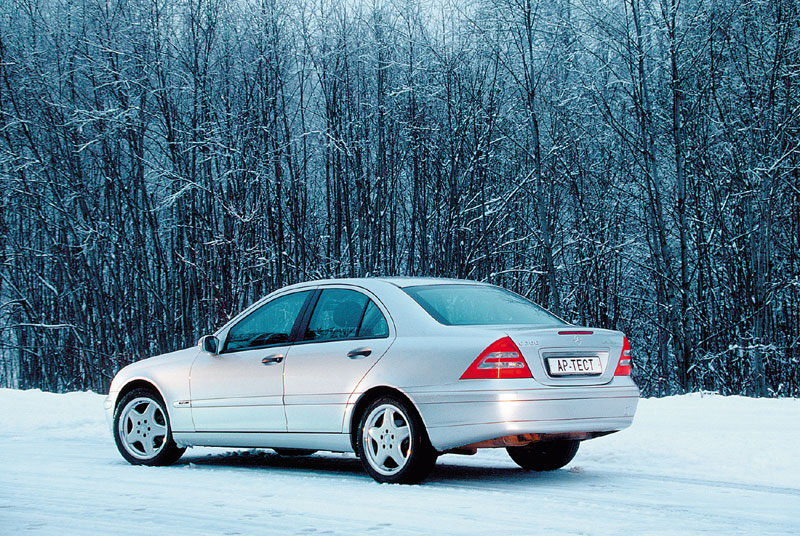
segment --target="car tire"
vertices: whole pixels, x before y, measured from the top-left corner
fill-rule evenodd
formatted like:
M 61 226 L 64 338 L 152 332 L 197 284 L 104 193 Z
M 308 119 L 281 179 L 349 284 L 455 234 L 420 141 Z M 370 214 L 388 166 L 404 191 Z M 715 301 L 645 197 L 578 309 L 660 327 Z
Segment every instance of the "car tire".
M 308 449 L 286 448 L 274 448 L 272 449 L 279 455 L 283 457 L 309 456 L 317 452 L 317 450 Z
M 523 469 L 537 471 L 550 471 L 562 468 L 570 462 L 576 454 L 581 443 L 577 440 L 554 440 L 534 443 L 519 447 L 506 447 L 507 451 L 512 460 Z
M 413 406 L 401 398 L 394 396 L 385 396 L 375 400 L 367 406 L 360 419 L 357 437 L 357 453 L 367 473 L 377 481 L 383 483 L 412 484 L 420 482 L 428 476 L 435 465 L 438 454 L 431 445 L 421 419 Z
M 178 460 L 185 451 L 185 448 L 179 448 L 173 440 L 169 417 L 164 403 L 160 396 L 152 390 L 141 388 L 132 390 L 121 398 L 114 413 L 114 436 L 117 447 L 122 456 L 130 463 L 136 465 L 162 466 L 172 464 Z

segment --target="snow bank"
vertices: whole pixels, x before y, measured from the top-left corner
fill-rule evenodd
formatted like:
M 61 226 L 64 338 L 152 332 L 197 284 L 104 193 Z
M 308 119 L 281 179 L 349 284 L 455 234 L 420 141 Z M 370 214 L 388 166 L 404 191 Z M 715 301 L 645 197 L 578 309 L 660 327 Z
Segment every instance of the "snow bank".
M 634 422 L 629 430 L 585 443 L 582 455 L 574 461 L 579 465 L 606 464 L 631 470 L 691 478 L 704 478 L 734 482 L 797 487 L 800 468 L 800 399 L 754 399 L 745 397 L 692 394 L 659 399 L 641 399 Z
M 102 404 L 106 396 L 88 392 L 75 392 L 63 394 L 57 394 L 34 390 L 22 391 L 7 389 L 0 389 L 0 407 L 5 408 L 0 413 L 0 429 L 5 433 L 12 433 L 22 435 L 35 435 L 41 437 L 76 438 L 101 435 L 111 438 L 106 422 Z

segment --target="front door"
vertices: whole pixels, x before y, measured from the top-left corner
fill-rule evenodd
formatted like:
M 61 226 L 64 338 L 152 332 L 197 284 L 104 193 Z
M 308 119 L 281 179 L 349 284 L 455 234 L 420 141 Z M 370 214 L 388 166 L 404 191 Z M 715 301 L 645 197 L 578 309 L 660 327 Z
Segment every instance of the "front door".
M 223 338 L 222 349 L 216 356 L 202 351 L 192 366 L 190 377 L 192 414 L 196 432 L 286 432 L 286 421 L 283 406 L 283 373 L 291 335 L 300 313 L 313 291 L 307 290 L 283 295 L 275 298 L 256 309 L 234 325 Z

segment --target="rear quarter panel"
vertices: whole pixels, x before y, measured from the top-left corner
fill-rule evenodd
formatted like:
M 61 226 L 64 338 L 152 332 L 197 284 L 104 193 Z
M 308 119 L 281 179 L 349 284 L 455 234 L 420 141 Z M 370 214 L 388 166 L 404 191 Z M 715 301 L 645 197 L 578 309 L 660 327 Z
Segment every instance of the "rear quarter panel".
M 407 396 L 419 411 L 424 424 L 428 427 L 426 404 L 435 404 L 446 397 L 451 400 L 452 394 L 461 392 L 468 398 L 473 398 L 475 386 L 471 381 L 459 381 L 461 375 L 489 344 L 502 337 L 505 333 L 492 330 L 447 327 L 444 333 L 433 333 L 417 336 L 398 336 L 391 348 L 360 382 L 350 398 L 343 426 L 344 431 L 349 431 L 355 405 L 368 390 L 378 387 L 388 387 L 398 390 Z M 496 388 L 497 384 L 491 385 L 480 380 L 484 388 Z

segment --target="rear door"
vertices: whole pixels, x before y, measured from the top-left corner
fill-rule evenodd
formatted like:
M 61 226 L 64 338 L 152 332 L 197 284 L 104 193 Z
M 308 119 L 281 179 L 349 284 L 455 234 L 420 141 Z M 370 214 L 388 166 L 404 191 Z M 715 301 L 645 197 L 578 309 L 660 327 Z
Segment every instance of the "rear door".
M 196 431 L 209 432 L 286 432 L 286 421 L 283 406 L 283 374 L 290 341 L 307 303 L 314 294 L 314 290 L 304 290 L 278 296 L 253 311 L 232 327 L 224 338 L 222 350 L 217 356 L 202 351 L 192 366 L 190 377 L 192 414 Z
M 390 347 L 395 337 L 394 327 L 386 311 L 376 297 L 361 289 L 347 288 L 323 288 L 314 306 L 308 313 L 298 340 L 287 357 L 284 372 L 284 400 L 288 431 L 293 432 L 310 432 L 341 433 L 347 401 L 359 382 Z

